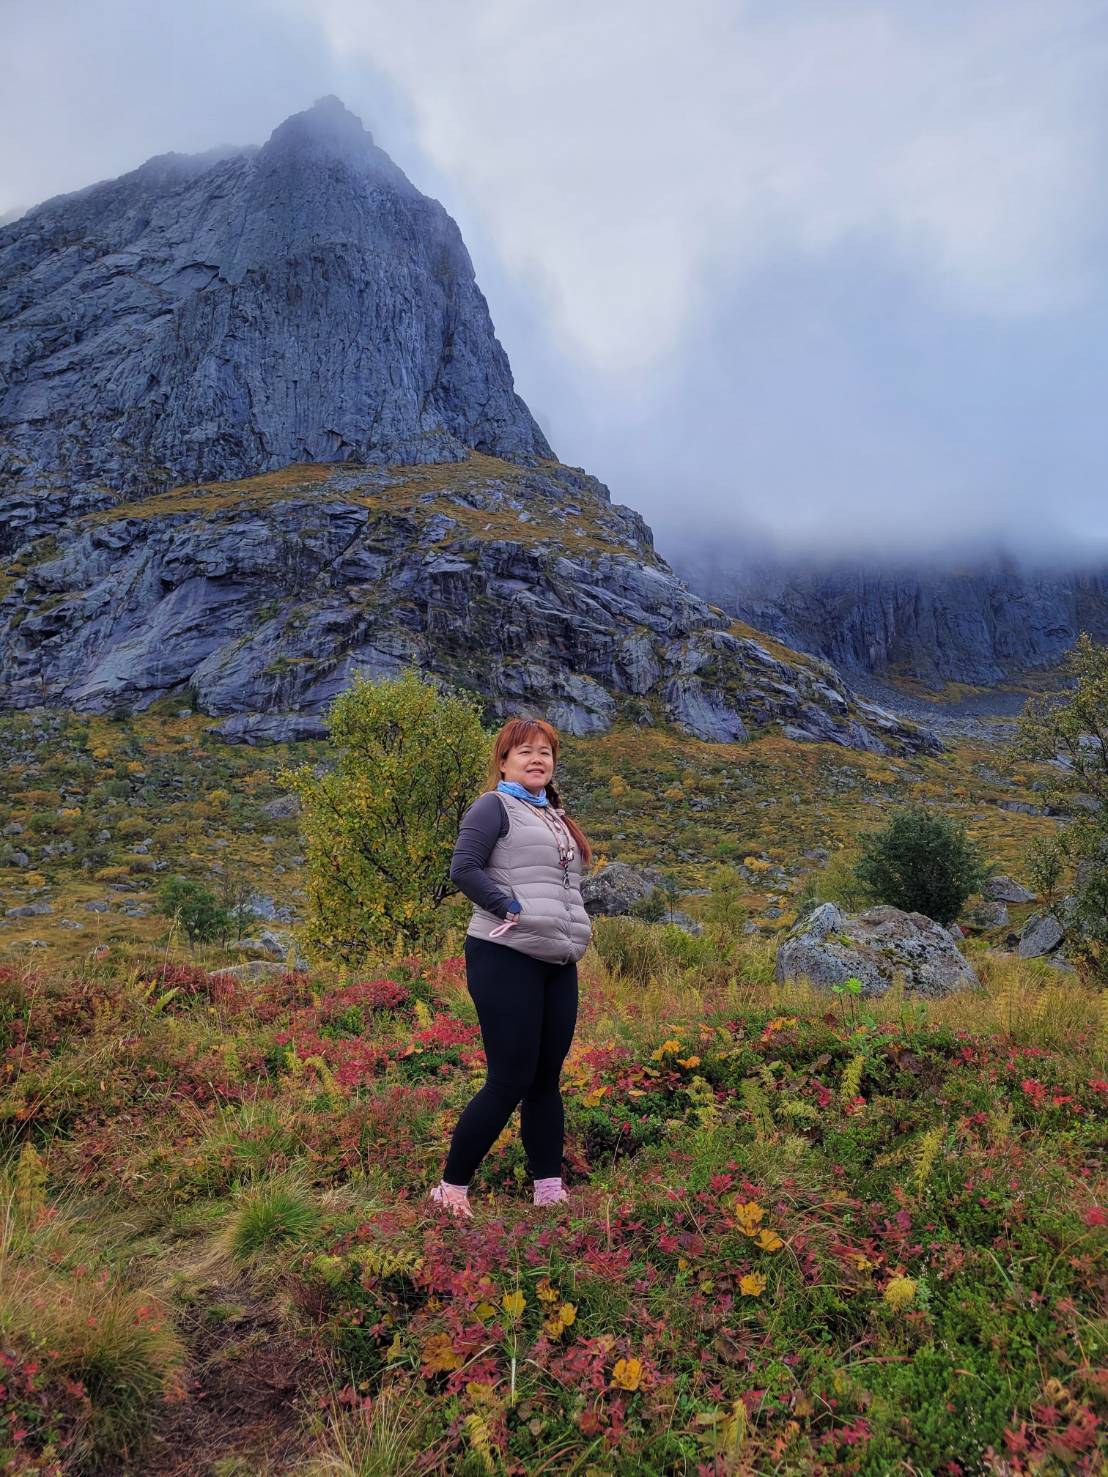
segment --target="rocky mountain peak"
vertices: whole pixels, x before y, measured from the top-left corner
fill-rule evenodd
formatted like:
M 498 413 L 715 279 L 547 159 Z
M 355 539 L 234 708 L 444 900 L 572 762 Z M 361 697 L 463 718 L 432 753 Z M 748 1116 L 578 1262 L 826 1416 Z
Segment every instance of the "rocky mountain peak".
M 0 231 L 0 706 L 58 703 L 91 712 L 144 708 L 170 695 L 222 719 L 221 735 L 245 741 L 323 733 L 326 708 L 357 674 L 388 676 L 411 664 L 482 695 L 494 716 L 535 707 L 572 734 L 601 733 L 622 715 L 638 723 L 672 722 L 704 741 L 733 743 L 777 725 L 796 742 L 827 742 L 881 754 L 927 748 L 936 742 L 851 693 L 828 666 L 764 642 L 685 589 L 655 552 L 648 527 L 582 470 L 560 466 L 515 387 L 458 228 L 438 202 L 421 195 L 337 98 L 325 98 L 282 123 L 263 146 L 196 156 L 162 155 L 126 176 L 53 201 Z
M 337 98 L 325 98 L 281 124 L 263 147 L 155 157 L 129 174 L 47 202 L 0 231 L 0 488 L 109 489 L 135 497 L 187 481 L 250 476 L 298 463 L 413 464 L 461 460 L 473 450 L 529 465 L 553 455 L 515 386 L 458 228 L 440 204 L 420 193 Z
M 286 162 L 291 159 L 337 160 L 356 168 L 367 168 L 374 172 L 388 173 L 396 183 L 412 189 L 410 183 L 385 152 L 376 146 L 372 134 L 363 124 L 360 118 L 352 112 L 333 94 L 317 100 L 310 108 L 290 116 L 275 129 L 260 152 L 262 160 L 271 163 Z

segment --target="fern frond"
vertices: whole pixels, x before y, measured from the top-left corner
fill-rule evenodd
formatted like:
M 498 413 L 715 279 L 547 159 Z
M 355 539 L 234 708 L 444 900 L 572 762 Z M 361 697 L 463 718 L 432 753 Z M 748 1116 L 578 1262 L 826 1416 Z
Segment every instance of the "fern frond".
M 946 1135 L 946 1126 L 944 1122 L 929 1129 L 921 1136 L 912 1153 L 912 1164 L 911 1183 L 917 1195 L 921 1195 L 926 1185 L 935 1162 L 942 1148 Z
M 848 1103 L 858 1096 L 865 1067 L 865 1056 L 859 1053 L 854 1056 L 844 1069 L 840 1089 L 840 1098 L 842 1102 Z
M 469 1413 L 464 1419 L 464 1427 L 471 1445 L 480 1457 L 486 1471 L 491 1473 L 496 1470 L 496 1465 L 490 1430 L 487 1423 L 479 1413 Z
M 801 1099 L 789 1098 L 780 1103 L 777 1110 L 778 1114 L 789 1118 L 806 1122 L 815 1122 L 820 1119 L 821 1114 L 814 1104 Z
M 756 1139 L 760 1142 L 771 1136 L 775 1126 L 771 1108 L 765 1092 L 759 1082 L 753 1078 L 747 1078 L 740 1084 L 740 1094 L 744 1107 L 752 1115 Z

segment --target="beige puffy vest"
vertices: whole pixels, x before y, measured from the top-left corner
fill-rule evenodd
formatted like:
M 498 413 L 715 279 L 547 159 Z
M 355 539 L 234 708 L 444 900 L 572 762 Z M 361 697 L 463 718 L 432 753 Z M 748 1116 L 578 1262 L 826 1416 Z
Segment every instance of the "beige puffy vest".
M 496 843 L 484 870 L 523 906 L 517 924 L 492 940 L 547 962 L 561 964 L 578 961 L 585 954 L 593 929 L 579 890 L 582 876 L 579 848 L 574 844 L 574 856 L 569 865 L 569 886 L 565 887 L 557 842 L 549 827 L 532 806 L 518 797 L 495 791 L 508 813 L 508 830 Z M 476 904 L 466 935 L 489 940 L 493 929 L 500 927 L 504 920 Z

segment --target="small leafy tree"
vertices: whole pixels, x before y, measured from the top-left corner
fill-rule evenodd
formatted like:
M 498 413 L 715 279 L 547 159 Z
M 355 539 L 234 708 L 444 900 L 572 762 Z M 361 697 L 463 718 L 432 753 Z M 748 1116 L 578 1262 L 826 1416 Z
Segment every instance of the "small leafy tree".
M 281 770 L 277 780 L 299 795 L 307 877 L 305 939 L 308 946 L 356 965 L 394 945 L 424 946 L 438 942 L 446 922 L 439 904 L 455 889 L 449 878 L 449 864 L 461 818 L 484 782 L 489 744 L 475 699 L 443 691 L 413 667 L 396 679 L 375 682 L 359 674 L 331 706 L 328 719 L 329 737 L 338 755 L 335 769 L 319 774 L 310 766 Z
M 873 899 L 907 911 L 916 911 L 946 926 L 954 922 L 969 896 L 978 890 L 990 870 L 975 844 L 968 837 L 962 824 L 917 804 L 895 812 L 884 829 L 861 837 L 861 855 L 854 868 L 857 878 Z
M 226 938 L 231 919 L 227 913 L 219 904 L 214 894 L 201 883 L 179 876 L 164 880 L 159 890 L 159 909 L 164 916 L 177 919 L 185 931 L 191 944 L 201 941 Z
M 255 889 L 248 880 L 225 870 L 220 877 L 218 901 L 227 918 L 229 929 L 236 938 L 241 938 L 249 925 L 253 922 L 255 915 L 252 904 Z
M 671 873 L 662 873 L 660 890 L 664 898 L 670 922 L 672 923 L 680 897 L 680 888 L 676 877 Z
M 1065 660 L 1064 671 L 1071 684 L 1067 694 L 1030 700 L 1021 715 L 1010 753 L 1013 760 L 1046 760 L 1052 767 L 1044 796 L 1072 817 L 1065 829 L 1034 858 L 1033 874 L 1041 884 L 1044 880 L 1044 858 L 1054 886 L 1066 866 L 1074 868 L 1074 887 L 1068 920 L 1078 933 L 1077 949 L 1100 975 L 1108 975 L 1108 646 L 1099 645 L 1083 632 Z
M 743 901 L 747 883 L 735 867 L 718 866 L 710 879 L 709 893 L 700 906 L 699 915 L 704 927 L 705 934 L 721 958 L 730 959 L 735 952 L 748 919 L 748 911 Z

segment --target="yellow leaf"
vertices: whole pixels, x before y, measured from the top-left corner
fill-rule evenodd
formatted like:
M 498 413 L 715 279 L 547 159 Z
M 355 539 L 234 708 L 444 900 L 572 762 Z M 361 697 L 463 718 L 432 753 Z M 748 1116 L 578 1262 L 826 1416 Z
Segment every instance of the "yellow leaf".
M 754 1201 L 736 1204 L 735 1211 L 736 1222 L 741 1232 L 750 1237 L 755 1237 L 758 1233 L 760 1223 L 764 1217 L 765 1213 L 764 1209 Z
M 598 1105 L 603 1095 L 609 1091 L 609 1086 L 606 1084 L 598 1087 L 585 1094 L 583 1098 L 584 1105 L 588 1107 L 594 1107 Z
M 558 1315 L 564 1326 L 568 1327 L 575 1321 L 576 1315 L 576 1306 L 568 1302 L 563 1302 L 560 1307 Z
M 682 1066 L 690 1069 L 694 1068 L 700 1064 L 701 1058 L 696 1055 L 692 1055 L 687 1058 L 677 1058 L 678 1064 Z
M 424 1363 L 430 1372 L 448 1372 L 460 1368 L 463 1362 L 461 1356 L 454 1350 L 448 1335 L 442 1333 L 431 1335 L 423 1346 L 422 1355 Z
M 476 1316 L 484 1322 L 495 1314 L 496 1310 L 492 1304 L 485 1300 L 477 1305 L 474 1311 Z
M 558 1291 L 550 1282 L 548 1278 L 544 1277 L 539 1280 L 536 1289 L 537 1294 L 541 1302 L 548 1303 L 552 1303 L 557 1301 L 559 1297 Z
M 667 1055 L 674 1055 L 682 1048 L 679 1040 L 667 1039 L 651 1055 L 652 1060 L 660 1060 Z
M 768 1252 L 777 1252 L 783 1247 L 784 1243 L 781 1237 L 771 1229 L 763 1227 L 759 1232 L 756 1239 L 756 1244 L 759 1248 Z
M 634 1391 L 639 1389 L 643 1371 L 641 1361 L 635 1358 L 627 1359 L 622 1358 L 616 1361 L 610 1383 L 619 1388 L 630 1391 Z
M 501 1306 L 506 1311 L 513 1322 L 518 1320 L 524 1310 L 526 1302 L 525 1296 L 521 1291 L 517 1290 L 511 1293 L 505 1294 L 501 1300 Z
M 750 1273 L 743 1276 L 740 1280 L 740 1291 L 744 1294 L 755 1297 L 759 1296 L 764 1291 L 766 1284 L 766 1279 L 760 1273 Z
M 401 1357 L 402 1353 L 402 1347 L 400 1334 L 396 1333 L 386 1353 L 386 1362 L 392 1362 Z

